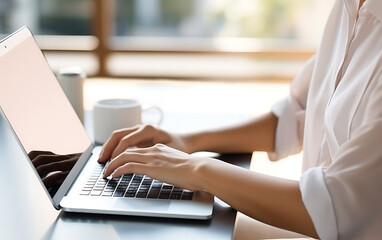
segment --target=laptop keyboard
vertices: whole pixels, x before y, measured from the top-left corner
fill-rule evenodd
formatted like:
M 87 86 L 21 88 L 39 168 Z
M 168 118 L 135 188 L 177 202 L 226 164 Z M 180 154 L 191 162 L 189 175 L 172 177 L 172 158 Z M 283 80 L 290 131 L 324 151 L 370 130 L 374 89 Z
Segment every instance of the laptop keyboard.
M 187 200 L 192 200 L 194 192 L 152 179 L 148 176 L 135 174 L 126 174 L 117 178 L 105 179 L 101 176 L 105 165 L 98 164 L 93 171 L 80 191 L 80 195 L 87 196 L 121 197 L 134 198 L 164 199 Z

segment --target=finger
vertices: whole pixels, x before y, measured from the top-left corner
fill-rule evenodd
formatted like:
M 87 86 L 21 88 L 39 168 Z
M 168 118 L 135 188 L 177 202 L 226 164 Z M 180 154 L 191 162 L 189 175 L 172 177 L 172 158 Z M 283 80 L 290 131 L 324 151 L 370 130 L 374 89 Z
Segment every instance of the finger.
M 136 130 L 137 129 L 136 127 L 134 128 L 123 129 L 113 132 L 112 134 L 109 138 L 105 143 L 102 148 L 98 161 L 100 163 L 104 163 L 110 159 L 113 152 L 115 148 L 119 143 L 122 138 L 128 134 Z
M 113 159 L 115 158 L 126 150 L 130 148 L 128 147 L 136 146 L 140 141 L 144 135 L 145 134 L 141 131 L 139 131 L 130 134 L 121 139 L 121 140 L 118 144 L 113 151 L 111 155 L 111 159 Z
M 141 163 L 129 162 L 117 168 L 113 173 L 113 177 L 115 177 L 117 178 L 125 174 L 134 173 L 136 174 L 147 175 L 147 169 L 148 169 L 146 165 Z
M 123 165 L 131 162 L 142 163 L 147 163 L 148 159 L 147 161 L 148 157 L 143 153 L 139 153 L 135 152 L 134 153 L 130 153 L 124 152 L 126 153 L 121 154 L 117 157 L 110 161 L 104 172 L 103 177 L 105 178 L 109 176 L 119 167 Z
M 125 152 L 121 154 L 117 157 L 112 160 L 105 169 L 103 177 L 105 178 L 109 176 L 118 168 L 128 163 L 137 163 L 146 164 L 146 163 L 154 158 L 153 155 L 142 152 L 145 150 L 141 149 L 133 152 Z
M 127 135 L 121 139 L 119 143 L 115 148 L 111 156 L 111 159 L 113 159 L 130 147 L 137 146 L 135 147 L 140 147 L 144 146 L 145 147 L 154 145 L 153 140 L 155 132 L 155 128 L 149 125 L 146 125 Z

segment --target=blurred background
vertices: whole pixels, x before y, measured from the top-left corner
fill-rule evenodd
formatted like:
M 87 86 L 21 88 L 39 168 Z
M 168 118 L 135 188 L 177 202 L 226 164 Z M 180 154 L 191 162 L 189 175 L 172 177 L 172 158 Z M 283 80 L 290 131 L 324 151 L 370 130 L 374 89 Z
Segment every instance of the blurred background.
M 305 61 L 314 54 L 332 4 L 332 0 L 0 0 L 0 33 L 3 37 L 25 25 L 31 29 L 44 52 L 51 66 L 55 70 L 65 66 L 78 65 L 85 69 L 89 76 L 106 77 L 115 77 L 193 79 L 256 80 L 290 81 Z

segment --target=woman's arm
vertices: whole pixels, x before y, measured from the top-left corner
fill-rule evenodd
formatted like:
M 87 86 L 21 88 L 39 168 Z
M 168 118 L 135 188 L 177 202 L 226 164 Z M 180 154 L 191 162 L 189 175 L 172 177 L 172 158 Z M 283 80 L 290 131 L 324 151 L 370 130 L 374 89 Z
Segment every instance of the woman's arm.
M 219 129 L 195 133 L 187 134 L 182 136 L 186 144 L 186 152 L 190 153 L 198 151 L 210 151 L 222 153 L 240 153 L 258 151 L 265 151 L 270 152 L 274 150 L 274 141 L 277 122 L 277 117 L 271 113 L 267 113 L 245 123 Z
M 120 144 L 121 153 L 110 162 L 104 174 L 104 178 L 113 173 L 114 178 L 126 173 L 132 173 L 144 174 L 156 179 L 189 189 L 196 190 L 205 190 L 215 195 L 239 211 L 262 222 L 285 229 L 316 237 L 316 233 L 312 222 L 302 201 L 298 182 L 263 175 L 240 168 L 215 159 L 198 157 L 187 154 L 196 151 L 205 150 L 219 152 L 252 152 L 256 150 L 267 151 L 274 151 L 274 139 L 277 123 L 277 118 L 271 112 L 246 123 L 234 126 L 211 131 L 180 135 L 172 134 L 150 127 L 139 128 L 137 131 L 125 130 L 115 134 L 104 147 L 104 151 L 109 152 Z M 144 144 L 152 147 L 126 150 L 126 146 L 136 146 Z M 181 151 L 156 143 L 161 143 L 174 146 Z
M 265 175 L 254 172 L 219 161 L 217 162 L 205 161 L 203 165 L 195 172 L 195 177 L 204 189 L 218 197 L 237 210 L 247 215 L 264 223 L 284 229 L 317 238 L 318 237 L 311 219 L 303 202 L 302 199 L 298 181 L 288 180 Z
M 155 179 L 188 189 L 195 190 L 205 190 L 215 195 L 239 211 L 249 216 L 258 220 L 274 226 L 311 236 L 317 237 L 313 224 L 302 200 L 298 182 L 268 176 L 257 173 L 211 158 L 193 156 L 161 144 L 147 148 L 131 149 L 127 150 L 111 161 L 104 173 L 104 177 L 111 175 L 117 177 L 127 173 L 134 173 L 147 175 Z
M 200 188 L 209 192 L 218 197 L 239 211 L 262 222 L 278 227 L 311 236 L 317 237 L 313 224 L 301 198 L 301 193 L 299 187 L 299 182 L 272 177 L 253 172 L 219 161 L 204 161 L 202 165 L 195 170 L 195 179 L 198 179 Z M 214 131 L 191 134 L 185 137 L 186 145 L 189 146 L 188 152 L 192 152 L 201 150 L 205 150 L 223 153 L 263 151 L 274 151 L 274 139 L 277 123 L 277 117 L 270 112 L 246 123 Z
M 213 130 L 184 134 L 178 134 L 172 133 L 146 125 L 138 126 L 131 128 L 118 130 L 113 133 L 104 145 L 100 155 L 99 162 L 103 163 L 117 156 L 127 149 L 133 147 L 148 147 L 160 143 L 165 144 L 173 148 L 189 153 L 200 151 L 212 151 L 222 153 L 238 153 L 258 151 L 273 151 L 274 147 L 274 139 L 277 122 L 277 118 L 271 112 L 258 117 L 248 122 L 224 128 Z

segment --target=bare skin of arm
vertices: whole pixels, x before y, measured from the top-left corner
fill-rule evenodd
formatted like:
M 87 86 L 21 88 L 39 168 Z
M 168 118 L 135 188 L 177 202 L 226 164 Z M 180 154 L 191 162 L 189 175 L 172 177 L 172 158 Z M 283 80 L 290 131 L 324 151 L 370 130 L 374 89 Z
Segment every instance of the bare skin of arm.
M 210 151 L 222 153 L 250 153 L 254 151 L 273 151 L 274 145 L 274 134 L 277 123 L 277 118 L 271 113 L 267 113 L 252 120 L 245 123 L 215 130 L 184 134 L 173 134 L 153 127 L 149 125 L 136 126 L 132 128 L 119 130 L 114 132 L 104 145 L 100 157 L 100 162 L 105 162 L 109 159 L 113 159 L 128 148 L 133 147 L 146 147 L 154 145 L 157 143 L 162 143 L 179 150 L 189 153 L 200 151 Z
M 223 153 L 251 153 L 254 151 L 267 151 L 269 152 L 274 150 L 274 141 L 275 131 L 277 124 L 277 118 L 271 112 L 260 116 L 252 120 L 239 125 L 235 125 L 230 127 L 211 131 L 207 131 L 183 136 L 188 146 L 187 152 L 193 152 L 202 150 Z
M 317 238 L 318 237 L 310 217 L 303 203 L 298 181 L 286 180 L 257 173 L 221 162 L 220 164 L 207 163 L 198 169 L 197 177 L 203 189 L 205 189 L 221 199 L 237 210 L 251 217 L 267 224 Z
M 222 153 L 264 151 L 274 151 L 274 137 L 278 119 L 273 114 L 268 113 L 249 122 L 234 126 L 211 131 L 185 134 L 173 134 L 155 128 L 151 126 L 139 126 L 133 129 L 126 129 L 115 132 L 104 145 L 99 161 L 103 163 L 110 159 L 110 163 L 105 172 L 104 177 L 111 175 L 117 177 L 126 173 L 133 173 L 144 174 L 159 180 L 192 190 L 205 190 L 215 195 L 239 211 L 262 222 L 278 227 L 311 236 L 318 237 L 313 224 L 302 200 L 298 182 L 267 176 L 234 166 L 216 159 L 193 156 L 188 153 L 202 150 L 213 151 Z

